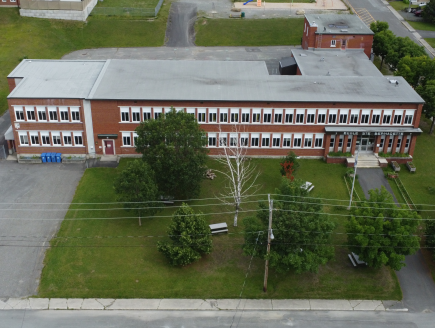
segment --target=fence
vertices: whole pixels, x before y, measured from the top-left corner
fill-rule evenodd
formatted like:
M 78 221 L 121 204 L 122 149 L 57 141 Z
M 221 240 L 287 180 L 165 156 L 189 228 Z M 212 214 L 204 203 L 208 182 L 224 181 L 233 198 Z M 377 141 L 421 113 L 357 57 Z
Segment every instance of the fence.
M 21 9 L 42 10 L 64 10 L 83 11 L 88 5 L 92 0 L 74 1 L 48 1 L 40 0 L 42 1 L 34 0 L 21 0 L 20 5 Z
M 164 0 L 160 0 L 155 8 L 141 8 L 119 7 L 95 7 L 90 15 L 118 16 L 125 16 L 148 17 L 156 17 L 162 5 Z

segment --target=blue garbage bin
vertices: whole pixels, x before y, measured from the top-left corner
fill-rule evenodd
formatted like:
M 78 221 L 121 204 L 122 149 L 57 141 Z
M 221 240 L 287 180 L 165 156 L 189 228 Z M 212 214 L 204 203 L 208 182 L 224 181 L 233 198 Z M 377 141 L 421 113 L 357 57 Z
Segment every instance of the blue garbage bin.
M 41 159 L 43 163 L 46 163 L 47 162 L 46 153 L 42 153 L 41 155 Z
M 56 161 L 56 153 L 51 153 L 51 162 L 55 163 Z
M 56 156 L 56 161 L 57 163 L 61 163 L 61 153 L 57 153 Z
M 46 159 L 47 163 L 51 163 L 52 162 L 51 153 L 46 153 Z

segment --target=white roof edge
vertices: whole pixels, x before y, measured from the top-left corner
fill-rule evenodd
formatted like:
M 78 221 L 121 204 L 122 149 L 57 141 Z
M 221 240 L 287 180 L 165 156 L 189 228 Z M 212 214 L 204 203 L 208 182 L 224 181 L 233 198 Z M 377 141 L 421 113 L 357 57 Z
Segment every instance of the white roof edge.
M 88 95 L 85 99 L 92 99 L 93 96 L 100 83 L 103 78 L 108 66 L 110 65 L 111 61 L 111 59 L 107 59 L 106 61 L 105 59 L 105 63 L 91 89 Z

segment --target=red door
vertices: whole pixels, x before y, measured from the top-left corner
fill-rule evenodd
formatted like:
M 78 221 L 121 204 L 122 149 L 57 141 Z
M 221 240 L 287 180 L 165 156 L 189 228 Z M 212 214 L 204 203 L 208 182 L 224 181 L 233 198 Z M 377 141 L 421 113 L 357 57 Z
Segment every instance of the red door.
M 114 155 L 114 141 L 112 140 L 105 140 L 105 155 Z
M 342 47 L 340 48 L 345 49 L 346 49 L 346 39 L 342 39 Z

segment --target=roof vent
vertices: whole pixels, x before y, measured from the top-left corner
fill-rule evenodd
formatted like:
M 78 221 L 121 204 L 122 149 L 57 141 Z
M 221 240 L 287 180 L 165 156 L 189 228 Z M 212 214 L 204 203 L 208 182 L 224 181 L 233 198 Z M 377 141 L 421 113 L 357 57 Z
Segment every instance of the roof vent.
M 391 79 L 393 80 L 389 80 L 390 84 L 398 84 L 398 81 L 396 80 Z
M 324 31 L 326 31 L 326 27 L 324 27 Z
M 329 71 L 327 72 L 327 76 L 330 76 L 331 75 Z
M 323 57 L 319 60 L 323 62 L 324 60 L 325 62 L 325 58 Z
M 307 57 L 307 54 L 305 54 L 301 53 L 300 56 L 303 57 Z

